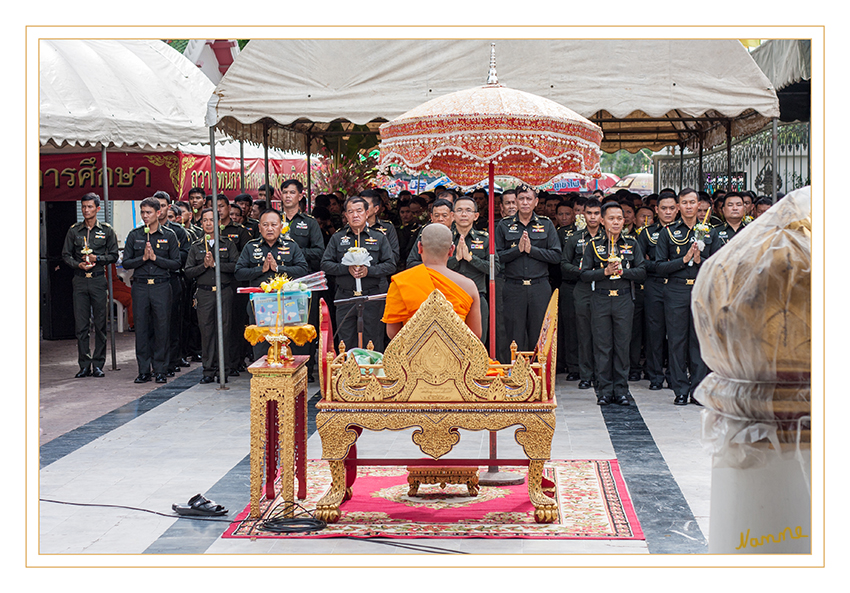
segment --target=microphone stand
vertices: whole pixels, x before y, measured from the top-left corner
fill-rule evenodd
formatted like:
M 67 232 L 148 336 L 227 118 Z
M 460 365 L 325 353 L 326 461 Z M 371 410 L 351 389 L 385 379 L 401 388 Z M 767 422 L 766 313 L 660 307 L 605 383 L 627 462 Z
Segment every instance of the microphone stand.
M 370 301 L 385 300 L 387 295 L 385 293 L 374 295 L 362 295 L 344 299 L 333 300 L 335 305 L 350 303 L 356 306 L 348 311 L 340 323 L 337 334 L 341 328 L 344 321 L 353 310 L 356 310 L 357 314 L 358 348 L 363 349 L 363 334 L 364 328 L 363 313 L 366 303 Z

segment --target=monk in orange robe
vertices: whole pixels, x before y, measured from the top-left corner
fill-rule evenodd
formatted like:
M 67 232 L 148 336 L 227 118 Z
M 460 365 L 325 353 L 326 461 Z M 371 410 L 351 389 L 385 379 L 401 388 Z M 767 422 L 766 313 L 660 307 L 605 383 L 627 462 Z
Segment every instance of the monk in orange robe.
M 422 257 L 423 264 L 409 269 L 392 276 L 386 299 L 385 310 L 382 320 L 386 325 L 387 335 L 392 339 L 401 328 L 413 315 L 434 289 L 438 289 L 452 305 L 456 313 L 461 317 L 476 336 L 481 337 L 481 319 L 479 295 L 476 285 L 472 280 L 448 268 L 447 261 L 454 251 L 453 239 L 451 230 L 442 224 L 430 224 L 423 229 L 417 248 Z

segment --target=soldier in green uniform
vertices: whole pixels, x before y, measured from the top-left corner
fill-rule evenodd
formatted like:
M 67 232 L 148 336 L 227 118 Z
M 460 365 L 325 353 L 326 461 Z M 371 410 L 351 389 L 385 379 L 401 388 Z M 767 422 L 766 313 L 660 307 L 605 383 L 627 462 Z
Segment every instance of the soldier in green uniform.
M 153 373 L 157 383 L 167 383 L 169 334 L 172 293 L 170 282 L 171 271 L 179 269 L 181 261 L 177 236 L 172 230 L 160 225 L 158 213 L 161 206 L 157 198 L 152 197 L 141 200 L 140 211 L 144 226 L 131 230 L 125 242 L 122 266 L 133 271 L 131 292 L 132 298 L 135 330 L 136 356 L 139 373 L 134 382 L 143 383 L 150 381 Z
M 237 195 L 234 199 L 234 203 L 239 205 L 242 212 L 243 219 L 242 224 L 249 232 L 251 240 L 260 237 L 259 231 L 258 220 L 251 218 L 251 214 L 253 203 L 253 198 L 247 193 Z
M 72 225 L 67 232 L 62 252 L 63 261 L 74 270 L 72 287 L 75 321 L 75 332 L 78 344 L 78 357 L 79 371 L 74 377 L 79 378 L 89 376 L 102 377 L 106 356 L 106 328 L 108 291 L 105 267 L 118 261 L 118 242 L 114 231 L 111 225 L 97 221 L 97 214 L 100 209 L 100 199 L 97 194 L 87 193 L 81 199 L 81 209 L 83 220 Z M 92 320 L 95 337 L 94 350 L 90 351 L 90 320 Z
M 325 243 L 321 228 L 314 217 L 303 212 L 299 206 L 302 199 L 303 187 L 300 181 L 293 179 L 288 179 L 281 184 L 281 198 L 284 218 L 289 226 L 288 234 L 290 239 L 296 242 L 304 255 L 308 266 L 308 275 L 320 271 L 321 260 L 325 247 Z M 315 356 L 318 346 L 318 340 L 299 346 L 294 344 L 291 351 L 295 354 L 310 356 L 307 365 L 309 382 L 315 381 L 313 374 L 315 366 Z M 308 322 L 318 329 L 318 299 L 325 295 L 315 292 L 311 297 Z
M 383 207 L 381 196 L 376 190 L 363 190 L 359 195 L 367 200 L 370 206 L 367 212 L 367 223 L 370 228 L 383 234 L 387 239 L 391 248 L 396 264 L 400 267 L 401 263 L 400 254 L 400 244 L 395 227 L 389 222 L 381 220 L 379 216 Z
M 430 206 L 429 212 L 430 222 L 434 223 L 443 224 L 454 231 L 454 221 L 453 202 L 443 199 L 436 199 Z M 421 255 L 419 252 L 418 245 L 420 241 L 420 235 L 425 225 L 419 227 L 419 231 L 412 241 L 412 245 L 405 264 L 405 268 L 409 269 L 422 263 Z
M 629 361 L 630 365 L 628 377 L 629 381 L 640 381 L 642 374 L 641 357 L 644 335 L 644 283 L 635 283 L 633 293 L 634 313 L 629 351 Z M 635 239 L 637 238 L 637 228 L 636 215 L 634 203 L 640 197 L 631 192 L 625 192 L 623 196 L 618 200 L 623 211 L 624 223 L 622 234 Z
M 584 250 L 581 266 L 581 281 L 591 285 L 592 328 L 594 349 L 594 365 L 597 383 L 597 403 L 602 406 L 613 402 L 621 405 L 629 405 L 628 375 L 629 371 L 629 348 L 634 310 L 634 285 L 643 282 L 646 274 L 644 258 L 636 239 L 621 233 L 624 223 L 621 203 L 611 200 L 601 207 L 604 232 L 597 235 Z
M 184 270 L 187 278 L 194 281 L 194 300 L 200 326 L 203 373 L 200 383 L 214 383 L 219 372 L 218 340 L 216 306 L 215 251 L 219 252 L 222 324 L 225 352 L 229 343 L 232 311 L 233 291 L 231 287 L 234 279 L 234 273 L 239 254 L 237 247 L 229 238 L 221 236 L 217 244 L 214 240 L 214 216 L 212 208 L 207 208 L 202 211 L 201 223 L 205 234 L 191 244 Z
M 495 230 L 495 244 L 500 260 L 504 265 L 505 283 L 503 299 L 503 310 L 510 313 L 504 316 L 507 340 L 516 342 L 519 350 L 530 351 L 535 347 L 551 294 L 548 278 L 548 265 L 559 262 L 561 257 L 561 246 L 552 220 L 534 213 L 539 200 L 533 188 L 523 185 L 517 188 L 516 200 L 518 209 L 515 215 L 501 219 Z
M 489 326 L 488 316 L 489 308 L 487 297 L 490 270 L 489 265 L 489 234 L 485 231 L 478 230 L 473 226 L 480 215 L 477 202 L 471 196 L 459 196 L 454 205 L 454 218 L 453 241 L 456 249 L 447 262 L 447 267 L 471 279 L 479 291 L 482 329 L 481 341 L 486 344 Z M 498 254 L 495 258 L 495 266 L 498 270 L 499 263 Z
M 244 339 L 244 329 L 248 322 L 248 295 L 239 294 L 235 292 L 240 283 L 233 283 L 230 288 L 233 293 L 232 303 L 231 332 L 229 343 L 229 350 L 226 357 L 229 369 L 228 376 L 239 376 L 240 370 L 246 370 L 245 357 L 253 354 L 250 344 Z M 225 237 L 235 243 L 240 254 L 248 242 L 252 240 L 250 232 L 243 226 L 233 222 L 230 217 L 230 204 L 228 198 L 223 194 L 217 194 L 217 200 L 220 236 Z
M 281 235 L 282 223 L 282 215 L 277 210 L 269 209 L 260 214 L 259 225 L 261 237 L 249 241 L 242 250 L 236 265 L 234 275 L 236 280 L 246 282 L 253 287 L 257 287 L 277 275 L 285 274 L 291 281 L 308 274 L 307 262 L 297 243 Z M 255 360 L 260 358 L 267 350 L 262 343 L 253 347 L 253 356 Z M 256 323 L 253 311 L 249 302 L 246 310 L 250 324 Z M 241 338 L 244 339 L 244 325 L 239 328 Z
M 671 385 L 675 395 L 674 405 L 687 405 L 689 401 L 698 403 L 693 397 L 694 390 L 707 373 L 707 368 L 701 357 L 699 343 L 696 335 L 691 307 L 691 292 L 701 265 L 710 253 L 711 234 L 705 238 L 705 248 L 701 250 L 696 242 L 694 227 L 697 222 L 698 192 L 687 187 L 679 192 L 678 201 L 681 218 L 669 225 L 660 232 L 655 254 L 657 274 L 667 279 L 664 289 L 664 309 L 667 328 L 669 365 Z
M 728 192 L 720 201 L 723 215 L 725 222 L 713 228 L 711 232 L 712 236 L 710 253 L 712 255 L 725 245 L 746 225 L 743 221 L 746 211 L 746 206 L 742 195 L 736 192 Z
M 400 251 L 400 262 L 406 262 L 414 242 L 420 231 L 422 226 L 421 222 L 415 217 L 409 200 L 404 201 L 400 201 L 398 205 L 400 224 L 396 229 L 399 241 Z
M 191 217 L 190 222 L 196 229 L 201 230 L 200 219 L 202 209 L 206 207 L 206 195 L 203 189 L 199 187 L 192 187 L 187 194 L 187 199 L 191 209 Z
M 566 381 L 578 381 L 580 377 L 578 362 L 578 350 L 574 295 L 574 291 L 577 280 L 575 278 L 565 279 L 559 262 L 555 269 L 550 269 L 550 279 L 556 279 L 559 290 L 559 342 L 558 351 L 559 367 L 567 373 Z M 556 209 L 556 218 L 559 241 L 562 247 L 562 256 L 568 241 L 577 231 L 575 223 L 574 202 L 574 195 L 568 194 L 558 205 Z
M 579 376 L 578 389 L 591 389 L 594 376 L 593 340 L 591 325 L 591 296 L 590 283 L 580 281 L 581 268 L 584 252 L 589 242 L 600 234 L 601 205 L 597 199 L 592 198 L 583 203 L 583 214 L 586 225 L 584 229 L 576 232 L 565 241 L 561 259 L 562 283 L 574 283 L 573 296 L 576 324 L 577 360 Z
M 646 260 L 646 269 L 647 277 L 644 283 L 644 322 L 647 329 L 645 344 L 646 373 L 649 380 L 649 389 L 654 391 L 662 389 L 664 378 L 664 353 L 666 341 L 666 327 L 664 311 L 664 287 L 666 279 L 659 275 L 656 268 L 655 249 L 662 231 L 675 220 L 678 211 L 677 196 L 672 190 L 668 193 L 662 190 L 657 199 L 656 208 L 659 220 L 643 228 L 638 235 L 638 242 Z
M 160 201 L 160 209 L 158 215 L 159 224 L 173 231 L 177 237 L 180 256 L 180 268 L 171 271 L 172 303 L 170 317 L 172 321 L 169 326 L 169 342 L 167 368 L 166 376 L 173 377 L 175 373 L 181 371 L 181 366 L 189 367 L 189 363 L 181 358 L 182 346 L 180 341 L 181 335 L 181 328 L 180 321 L 183 317 L 185 295 L 187 291 L 182 269 L 185 264 L 190 244 L 188 233 L 182 226 L 168 219 L 168 213 L 171 207 L 171 199 L 168 193 L 164 191 L 156 191 L 153 196 Z
M 389 276 L 396 270 L 396 262 L 388 240 L 383 233 L 367 226 L 367 211 L 370 206 L 365 198 L 353 196 L 346 199 L 345 208 L 348 224 L 332 236 L 323 254 L 321 268 L 329 276 L 334 276 L 336 283 L 335 300 L 349 299 L 356 296 L 378 295 L 386 292 L 389 285 Z M 382 351 L 384 346 L 385 326 L 381 321 L 384 307 L 382 301 L 366 302 L 363 313 L 364 327 L 363 344 L 364 348 L 371 340 L 376 350 Z M 335 325 L 340 340 L 344 341 L 348 348 L 356 347 L 358 343 L 356 305 L 351 303 L 337 303 Z M 348 250 L 354 247 L 366 248 L 372 258 L 369 266 L 349 266 L 341 262 Z M 361 290 L 355 295 L 357 277 L 361 282 Z

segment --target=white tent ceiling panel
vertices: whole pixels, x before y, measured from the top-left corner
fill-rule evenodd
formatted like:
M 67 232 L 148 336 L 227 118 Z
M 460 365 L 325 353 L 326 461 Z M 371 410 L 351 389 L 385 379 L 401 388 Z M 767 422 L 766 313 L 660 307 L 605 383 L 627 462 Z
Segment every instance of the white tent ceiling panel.
M 40 143 L 57 146 L 130 147 L 155 150 L 172 149 L 179 143 L 208 142 L 210 133 L 204 122 L 206 102 L 215 88 L 211 81 L 179 53 L 160 40 L 41 40 L 40 45 Z
M 329 121 L 344 120 L 358 124 L 392 119 L 434 97 L 485 84 L 488 68 L 489 40 L 254 40 L 249 43 L 218 86 L 208 105 L 207 125 L 217 125 L 235 137 L 257 142 L 262 140 L 262 119 L 303 131 L 311 124 L 319 132 Z M 738 40 L 496 40 L 497 74 L 502 85 L 546 97 L 590 119 L 696 117 L 733 118 L 749 114 L 746 121 L 732 123 L 735 135 L 764 125 L 779 113 L 778 102 L 771 84 Z M 293 133 L 272 133 L 269 141 L 283 149 L 304 149 Z M 676 143 L 644 134 L 647 146 Z M 706 141 L 713 144 L 725 138 L 725 132 L 717 129 Z M 659 124 L 650 121 L 630 126 L 658 128 Z M 667 123 L 670 133 L 684 124 Z M 621 130 L 629 126 L 621 121 L 616 128 Z

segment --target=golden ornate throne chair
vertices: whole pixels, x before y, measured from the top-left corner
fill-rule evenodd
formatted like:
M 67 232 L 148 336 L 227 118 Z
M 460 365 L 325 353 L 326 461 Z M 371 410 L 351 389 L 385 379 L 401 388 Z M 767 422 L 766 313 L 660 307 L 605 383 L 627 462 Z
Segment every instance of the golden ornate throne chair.
M 528 459 L 510 461 L 528 465 L 528 489 L 537 522 L 554 522 L 557 518 L 556 502 L 543 492 L 543 465 L 549 459 L 555 424 L 554 370 L 557 327 L 557 292 L 552 296 L 535 353 L 514 352 L 511 365 L 492 364 L 485 347 L 460 318 L 443 295 L 436 289 L 387 346 L 381 365 L 358 364 L 341 343 L 339 354 L 334 350 L 332 329 L 326 303 L 320 301 L 320 329 L 321 399 L 317 404 L 317 428 L 322 442 L 323 458 L 329 461 L 333 480 L 330 490 L 318 503 L 317 517 L 332 523 L 339 518 L 339 505 L 350 496 L 358 465 L 488 465 L 491 460 L 439 460 L 460 441 L 459 429 L 496 431 L 516 425 L 515 438 Z M 416 427 L 411 439 L 430 459 L 357 460 L 355 443 L 362 430 L 400 430 Z

